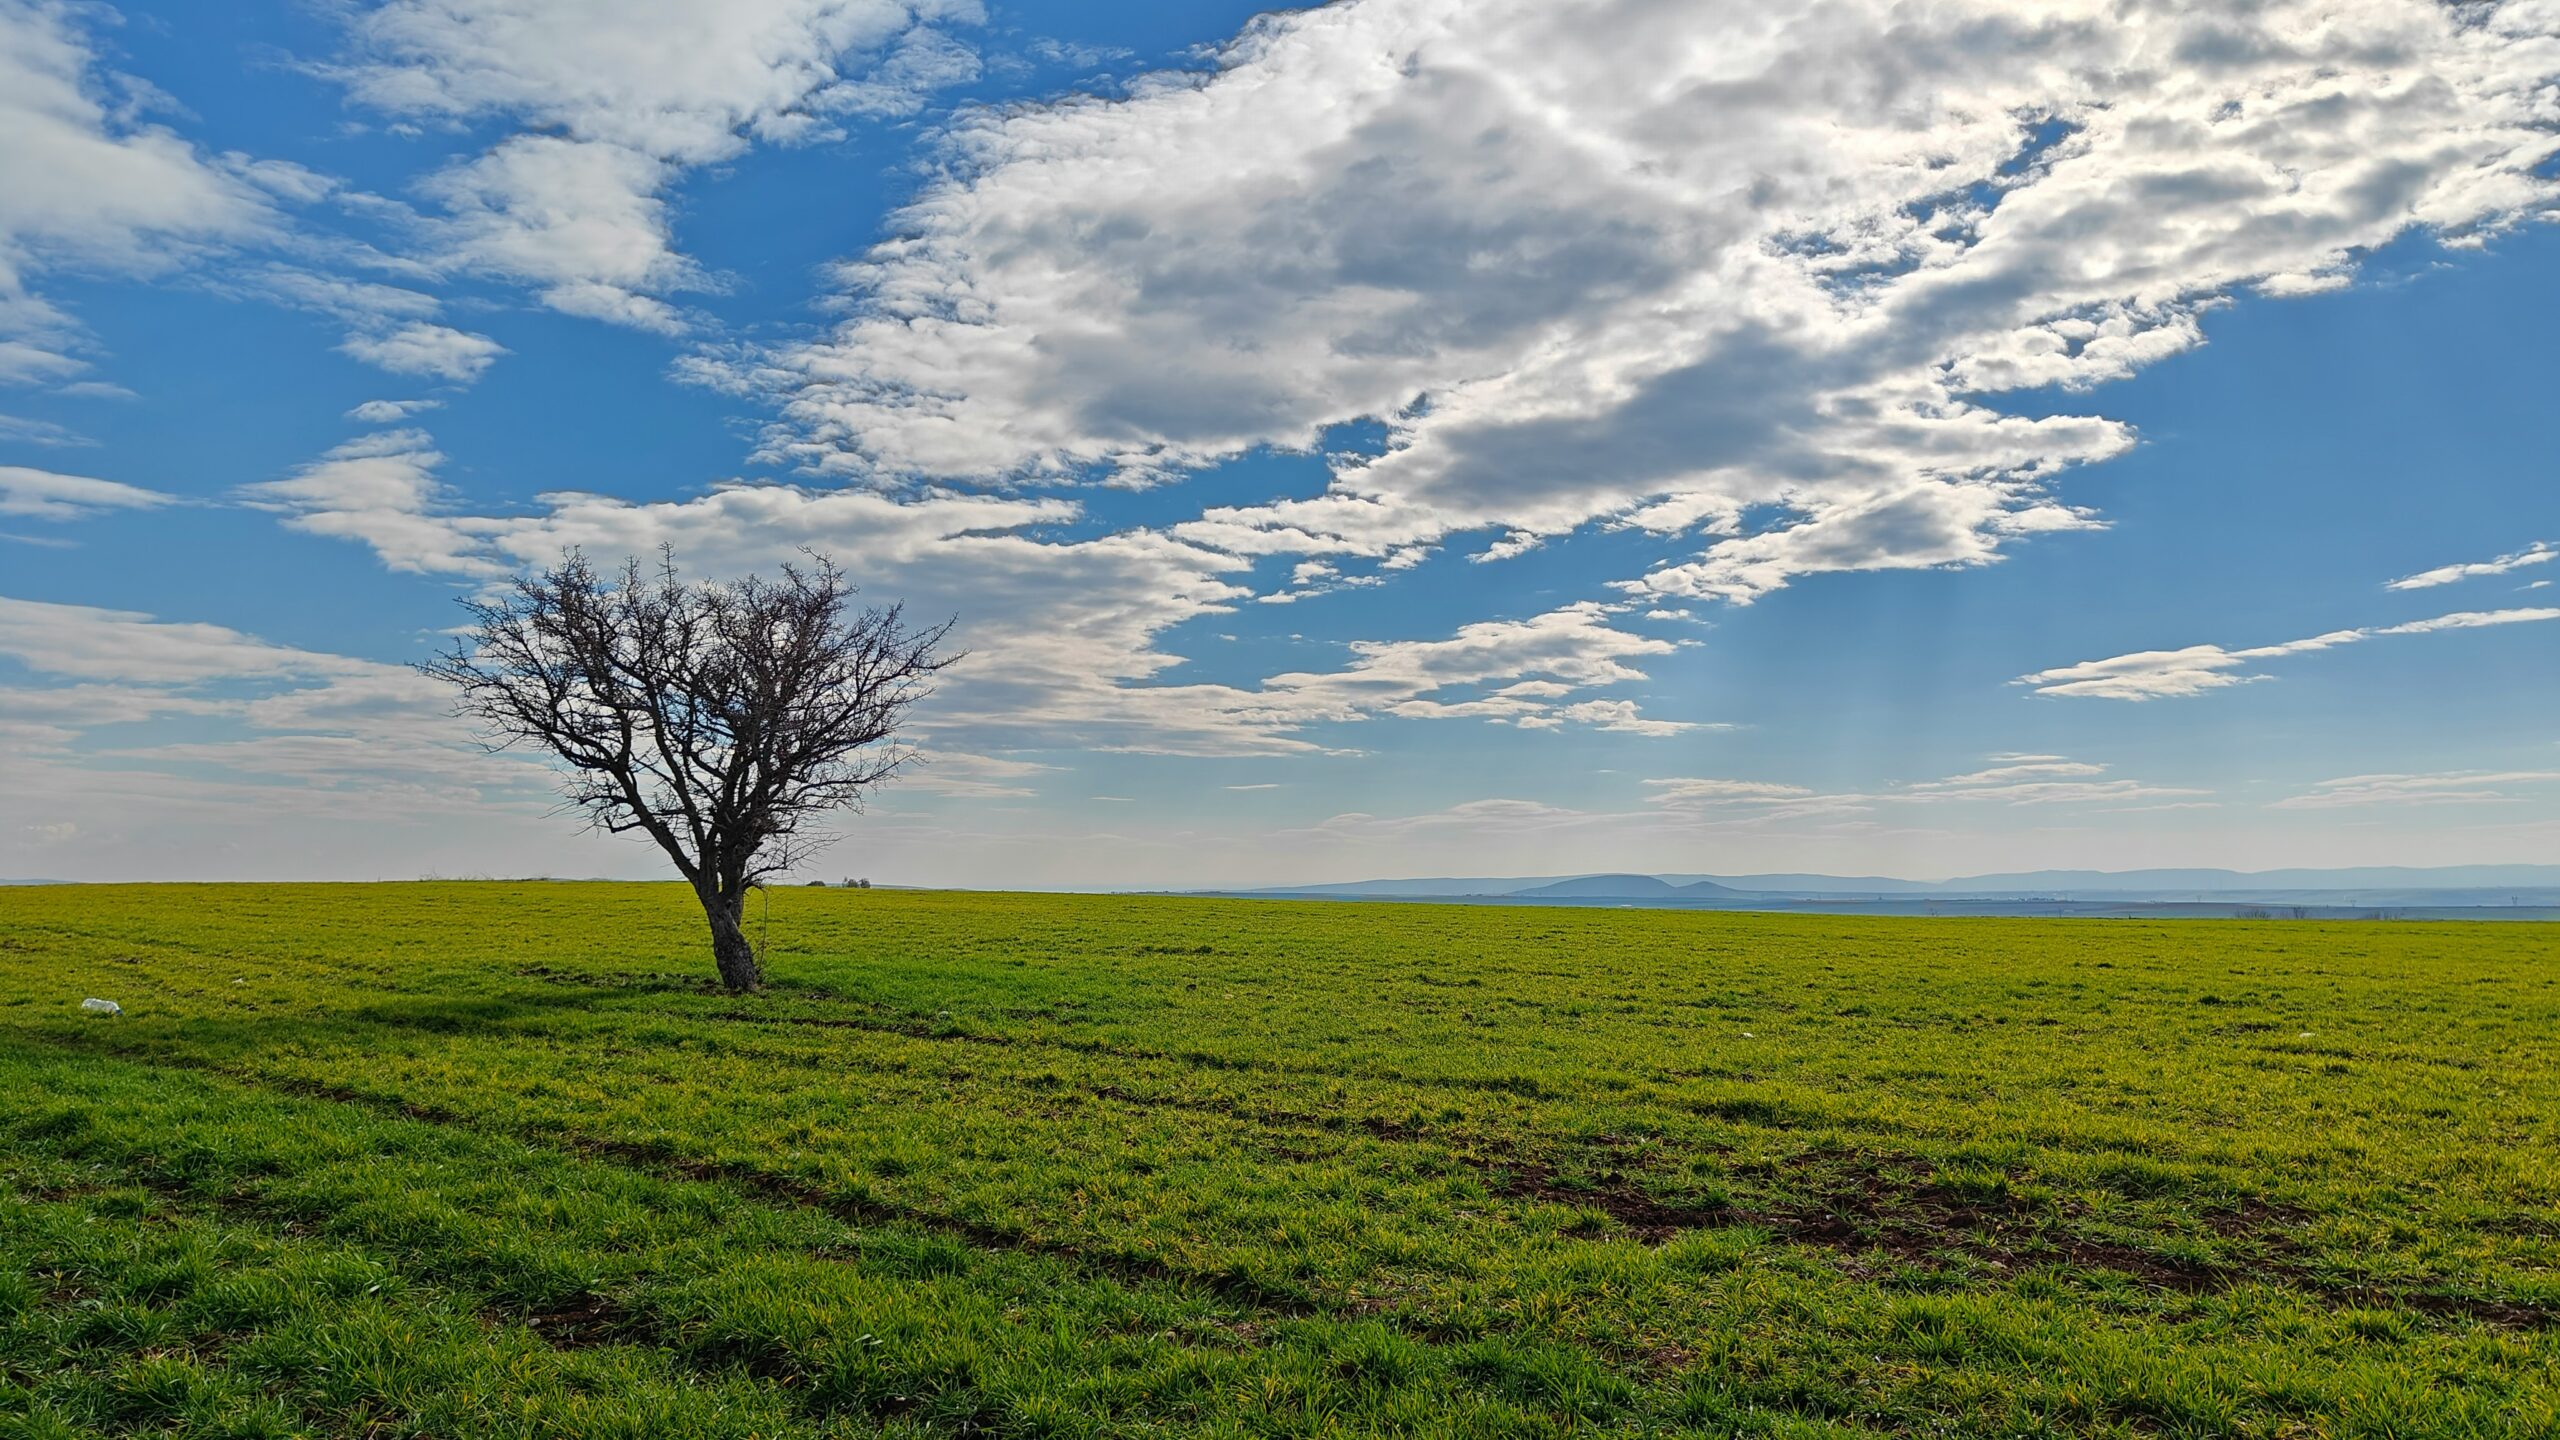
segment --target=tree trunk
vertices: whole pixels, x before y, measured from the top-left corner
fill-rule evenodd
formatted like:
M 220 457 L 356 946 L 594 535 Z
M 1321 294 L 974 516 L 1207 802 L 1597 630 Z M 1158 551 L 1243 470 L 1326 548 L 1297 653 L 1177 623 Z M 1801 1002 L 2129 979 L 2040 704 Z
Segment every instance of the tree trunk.
M 715 961 L 724 985 L 733 993 L 752 992 L 761 989 L 763 977 L 760 963 L 743 930 L 743 891 L 734 896 L 725 896 L 707 887 L 698 892 L 705 910 L 712 936 Z

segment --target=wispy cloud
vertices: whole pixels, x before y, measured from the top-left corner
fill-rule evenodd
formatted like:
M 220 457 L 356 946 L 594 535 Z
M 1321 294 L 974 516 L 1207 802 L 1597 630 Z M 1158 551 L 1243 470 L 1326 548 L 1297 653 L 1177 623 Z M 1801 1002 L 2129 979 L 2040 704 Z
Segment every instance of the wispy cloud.
M 1606 851 L 1651 854 L 1640 869 L 1678 868 L 1663 858 L 1674 847 L 1710 838 L 1788 841 L 1911 833 L 1910 822 L 1933 810 L 1968 803 L 2114 812 L 2211 806 L 2204 790 L 2121 779 L 2030 779 L 1978 774 L 1857 791 L 1830 792 L 1787 782 L 1723 777 L 1673 777 L 1643 780 L 1644 809 L 1586 810 L 1518 797 L 1487 798 L 1402 817 L 1351 811 L 1282 836 L 1380 845 L 1437 840 L 1487 844 L 1544 839 L 1586 857 Z M 2100 774 L 2103 765 L 2071 765 L 2074 777 Z
M 2502 555 L 2490 561 L 2448 565 L 2402 577 L 2387 583 L 2385 589 L 2400 591 L 2437 587 L 2467 579 L 2497 576 L 2560 559 L 2560 546 L 2541 540 L 2521 550 Z
M 1583 600 L 1524 618 L 1471 622 L 1440 638 L 1351 642 L 1342 667 L 1277 673 L 1254 685 L 1160 683 L 1153 677 L 1176 662 L 1152 646 L 1158 631 L 1181 620 L 1231 607 L 1250 593 L 1226 578 L 1246 562 L 1160 533 L 1136 532 L 1072 541 L 1025 533 L 1082 515 L 1073 499 L 986 496 L 939 490 L 907 494 L 735 484 L 693 500 L 643 504 L 567 491 L 542 496 L 540 514 L 468 515 L 435 475 L 444 458 L 424 432 L 406 428 L 353 440 L 285 479 L 243 487 L 243 500 L 287 514 L 295 528 L 365 542 L 393 569 L 485 577 L 553 558 L 572 544 L 603 554 L 645 553 L 665 542 L 715 574 L 776 562 L 815 544 L 923 612 L 963 615 L 961 641 L 977 659 L 951 676 L 944 695 L 945 725 L 997 749 L 1063 744 L 1165 753 L 1272 754 L 1323 750 L 1309 729 L 1376 718 L 1480 720 L 1535 730 L 1573 727 L 1659 737 L 1712 728 L 1710 722 L 1647 715 L 1635 699 L 1594 693 L 1648 679 L 1642 662 L 1677 652 L 1679 643 L 1619 628 L 1620 606 Z M 1325 584 L 1330 571 L 1300 565 L 1301 584 Z
M 526 757 L 486 755 L 445 704 L 436 684 L 399 665 L 281 645 L 223 625 L 164 620 L 146 613 L 0 597 L 0 654 L 34 675 L 37 683 L 0 684 L 0 792 L 9 795 L 11 815 L 32 815 L 70 835 L 95 831 L 102 839 L 139 821 L 156 834 L 177 823 L 229 829 L 281 820 L 407 823 L 428 813 L 492 817 L 548 810 L 549 777 Z M 126 739 L 138 723 L 184 716 L 185 739 Z
M 49 384 L 72 380 L 89 368 L 88 339 L 76 320 L 33 287 L 39 275 L 54 268 L 160 274 L 205 251 L 272 239 L 283 227 L 274 195 L 248 161 L 205 155 L 129 97 L 150 92 L 125 84 L 101 66 L 88 29 L 111 15 L 102 7 L 49 3 L 0 4 L 0 379 L 0 383 Z
M 116 509 L 150 509 L 174 503 L 174 496 L 128 484 L 16 466 L 0 466 L 0 515 L 66 521 Z
M 390 568 L 414 573 L 447 572 L 487 577 L 507 568 L 478 553 L 484 534 L 470 522 L 441 513 L 451 508 L 451 495 L 435 474 L 444 458 L 424 430 L 404 429 L 376 433 L 341 444 L 288 478 L 242 486 L 235 494 L 245 504 L 283 514 L 289 526 L 315 534 L 358 540 L 372 546 Z
M 2198 788 L 2162 785 L 2125 778 L 2105 778 L 2107 766 L 2057 757 L 2004 755 L 1990 768 L 1944 778 L 1900 784 L 1868 792 L 1822 792 L 1798 785 L 1748 780 L 1686 777 L 1644 780 L 1649 804 L 1701 814 L 1747 815 L 1758 821 L 1869 811 L 1882 807 L 1970 803 L 2010 806 L 2071 806 L 2124 810 L 2159 807 L 2163 802 L 2191 805 L 2212 792 Z
M 2248 670 L 2252 662 L 2335 648 L 2379 637 L 2421 634 L 2560 619 L 2560 608 L 2511 608 L 2498 610 L 2460 612 L 2394 625 L 2343 630 L 2278 644 L 2238 649 L 2203 644 L 2176 650 L 2138 652 L 2031 673 L 2012 683 L 2033 687 L 2036 694 L 2139 701 L 2182 697 L 2270 678 Z
M 2515 793 L 2517 789 L 2560 785 L 2560 771 L 2452 771 L 2421 774 L 2375 774 L 2344 777 L 2319 782 L 2311 790 L 2273 802 L 2273 809 L 2321 809 L 2366 806 L 2419 806 L 2521 802 L 2529 797 Z
M 1039 791 L 1027 781 L 1059 768 L 1048 764 L 944 748 L 921 742 L 915 762 L 900 773 L 901 788 L 969 799 L 1015 799 L 1035 796 Z
M 372 425 L 395 425 L 423 412 L 439 408 L 443 402 L 435 399 L 398 400 L 376 399 L 363 402 L 345 412 L 345 418 Z

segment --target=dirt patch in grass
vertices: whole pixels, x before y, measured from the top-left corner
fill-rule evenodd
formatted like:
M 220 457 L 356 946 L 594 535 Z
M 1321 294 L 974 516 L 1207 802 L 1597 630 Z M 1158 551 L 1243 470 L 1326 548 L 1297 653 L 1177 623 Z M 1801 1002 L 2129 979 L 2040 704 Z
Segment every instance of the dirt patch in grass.
M 2049 1266 L 2115 1272 L 2151 1289 L 2204 1294 L 2251 1282 L 2290 1284 L 2329 1305 L 2391 1307 L 2511 1328 L 2545 1328 L 2560 1322 L 2551 1306 L 2476 1297 L 2342 1285 L 2320 1276 L 2302 1262 L 2288 1233 L 2311 1218 L 2299 1209 L 2256 1199 L 2197 1217 L 2219 1237 L 2262 1247 L 2267 1257 L 2244 1264 L 2213 1264 L 2075 1233 L 2066 1227 L 2074 1208 L 2040 1211 L 2012 1194 L 1972 1194 L 1942 1181 L 1927 1161 L 1894 1157 L 1855 1172 L 1851 1186 L 1823 1191 L 1813 1203 L 1755 1208 L 1732 1205 L 1681 1206 L 1658 1200 L 1622 1171 L 1567 1181 L 1545 1163 L 1519 1159 L 1493 1177 L 1491 1188 L 1506 1196 L 1599 1211 L 1641 1243 L 1659 1246 L 1692 1229 L 1746 1226 L 1767 1231 L 1777 1240 L 1831 1250 L 1847 1274 L 1872 1279 L 1884 1272 L 1872 1260 L 1880 1254 L 1896 1265 L 1936 1270 L 1965 1258 L 2008 1273 Z
M 602 1295 L 586 1294 L 558 1304 L 526 1308 L 488 1308 L 481 1313 L 491 1324 L 521 1324 L 553 1348 L 568 1349 L 588 1348 L 634 1338 L 638 1319 L 616 1301 Z
M 1618 1146 L 1601 1152 L 1627 1166 L 1569 1179 L 1548 1163 L 1493 1145 L 1489 1154 L 1451 1157 L 1480 1170 L 1490 1190 L 1506 1196 L 1598 1211 L 1643 1244 L 1659 1246 L 1692 1229 L 1750 1226 L 1781 1240 L 1830 1250 L 1846 1274 L 1866 1280 L 1886 1273 L 1872 1258 L 1881 1253 L 1892 1265 L 1937 1270 L 1967 1258 L 2003 1273 L 2053 1266 L 2111 1271 L 2152 1289 L 2205 1294 L 2252 1282 L 2290 1285 L 2328 1305 L 2392 1307 L 2508 1328 L 2538 1329 L 2560 1324 L 2560 1312 L 2544 1304 L 2340 1284 L 2305 1265 L 2287 1232 L 2310 1217 L 2290 1207 L 2253 1199 L 2197 1217 L 2220 1238 L 2262 1246 L 2267 1256 L 2245 1264 L 2210 1264 L 2069 1231 L 2072 1207 L 2038 1211 L 2004 1187 L 1987 1196 L 1955 1187 L 1926 1159 L 1904 1156 L 1869 1157 L 1846 1174 L 1846 1184 L 1818 1188 L 1810 1201 L 1786 1205 L 1678 1205 L 1654 1198 L 1629 1171 L 1644 1163 Z M 812 1182 L 743 1164 L 705 1161 L 655 1146 L 580 1137 L 558 1137 L 569 1151 L 665 1175 L 731 1185 L 762 1197 L 821 1210 L 856 1224 L 900 1223 L 948 1235 L 984 1249 L 1044 1254 L 1126 1280 L 1202 1284 L 1230 1299 L 1284 1315 L 1308 1315 L 1323 1308 L 1314 1298 L 1231 1271 L 1206 1273 L 1027 1235 L 869 1198 L 848 1197 Z M 286 1082 L 277 1088 L 387 1111 L 422 1122 L 474 1130 L 467 1116 L 338 1086 Z M 1318 1124 L 1325 1129 L 1357 1128 L 1384 1140 L 1427 1143 L 1431 1137 L 1402 1122 L 1366 1117 Z M 1814 1174 L 1816 1156 L 1806 1155 L 1791 1169 Z
M 1649 1245 L 1659 1245 L 1688 1230 L 1750 1222 L 1729 1208 L 1685 1207 L 1663 1204 L 1621 1177 L 1604 1177 L 1594 1182 L 1563 1182 L 1552 1167 L 1536 1161 L 1517 1161 L 1508 1170 L 1504 1179 L 1492 1188 L 1509 1197 L 1599 1211 L 1623 1227 L 1629 1235 Z

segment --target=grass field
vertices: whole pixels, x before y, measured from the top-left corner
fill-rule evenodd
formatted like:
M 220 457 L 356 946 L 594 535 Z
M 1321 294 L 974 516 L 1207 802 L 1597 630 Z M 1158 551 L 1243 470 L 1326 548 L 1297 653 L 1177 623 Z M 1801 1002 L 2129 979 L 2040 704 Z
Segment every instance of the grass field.
M 767 995 L 718 993 L 691 897 L 673 886 L 426 884 L 0 890 L 0 1435 L 596 1436 L 1414 1434 L 2523 1436 L 2560 1434 L 2560 930 L 2545 926 L 1880 919 L 797 890 L 770 895 Z M 120 1019 L 78 1014 L 85 995 L 121 1001 Z

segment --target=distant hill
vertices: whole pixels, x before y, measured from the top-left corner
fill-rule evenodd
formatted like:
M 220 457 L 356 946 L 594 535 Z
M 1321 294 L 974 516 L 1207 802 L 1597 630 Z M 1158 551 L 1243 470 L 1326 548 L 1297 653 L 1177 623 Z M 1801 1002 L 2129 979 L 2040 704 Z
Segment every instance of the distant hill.
M 1989 893 L 2060 890 L 2117 893 L 2213 892 L 2283 890 L 2349 891 L 2368 889 L 2483 889 L 2560 886 L 2560 865 L 2365 867 L 2333 869 L 2286 869 L 2252 872 L 2219 869 L 2153 869 L 2117 872 L 2056 870 L 1968 876 L 1941 882 L 1930 888 L 1939 893 Z
M 1877 895 L 1931 893 L 1939 883 L 1875 876 L 1842 877 L 1805 873 L 1776 873 L 1717 876 L 1698 874 L 1664 874 L 1661 878 L 1675 885 L 1706 882 L 1737 891 L 1757 893 L 1848 894 Z
M 1629 874 L 1586 876 L 1508 892 L 1511 898 L 1592 898 L 1700 900 L 1727 897 L 1738 899 L 1747 898 L 1743 893 L 1707 879 L 1678 885 L 1663 877 Z
M 1357 896 L 1420 898 L 1511 895 L 1525 888 L 1553 883 L 1566 877 L 1459 878 L 1439 877 L 1427 878 L 1372 880 L 1298 886 L 1259 888 L 1221 893 L 1247 893 L 1260 895 Z
M 2121 871 L 2055 870 L 1982 874 L 1937 881 L 1795 873 L 1732 875 L 1610 873 L 1557 877 L 1447 877 L 1221 891 L 1227 894 L 1378 899 L 1499 899 L 1528 902 L 1622 901 L 1673 906 L 1867 900 L 1920 902 L 2037 900 L 2183 902 L 2253 905 L 2379 907 L 2560 905 L 2560 865 L 2494 865 L 2490 866 L 2301 868 L 2252 872 L 2204 868 Z

